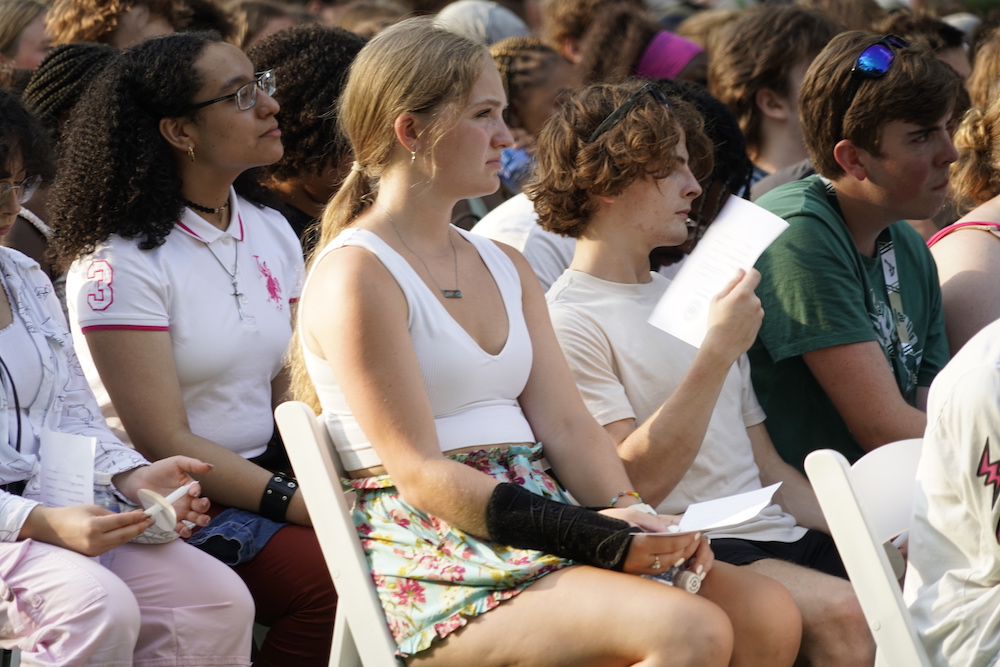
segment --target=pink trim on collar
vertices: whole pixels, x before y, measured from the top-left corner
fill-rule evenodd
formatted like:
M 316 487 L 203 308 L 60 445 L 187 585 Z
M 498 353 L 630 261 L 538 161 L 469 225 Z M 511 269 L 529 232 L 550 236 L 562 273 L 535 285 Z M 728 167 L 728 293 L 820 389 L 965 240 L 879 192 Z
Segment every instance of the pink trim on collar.
M 181 228 L 187 233 L 197 239 L 203 241 L 201 242 L 206 242 L 204 238 L 203 238 L 182 222 L 177 220 L 177 225 Z
M 207 244 L 209 242 L 194 231 L 188 226 L 181 221 L 179 219 L 175 224 L 193 237 Z M 243 223 L 241 214 L 237 212 L 237 219 L 239 226 L 239 237 L 235 240 L 244 241 L 245 237 L 245 228 Z
M 654 37 L 646 48 L 635 67 L 635 74 L 640 77 L 656 79 L 665 78 L 674 79 L 696 55 L 704 51 L 700 46 L 682 37 L 666 31 L 660 31 Z

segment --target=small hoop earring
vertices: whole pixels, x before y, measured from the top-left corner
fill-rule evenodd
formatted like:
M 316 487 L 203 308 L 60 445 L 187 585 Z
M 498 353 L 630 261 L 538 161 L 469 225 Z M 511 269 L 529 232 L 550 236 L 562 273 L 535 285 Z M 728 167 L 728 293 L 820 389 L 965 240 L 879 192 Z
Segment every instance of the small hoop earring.
M 195 154 L 194 147 L 190 145 L 187 149 L 187 154 L 189 158 L 192 163 L 195 162 L 196 157 Z

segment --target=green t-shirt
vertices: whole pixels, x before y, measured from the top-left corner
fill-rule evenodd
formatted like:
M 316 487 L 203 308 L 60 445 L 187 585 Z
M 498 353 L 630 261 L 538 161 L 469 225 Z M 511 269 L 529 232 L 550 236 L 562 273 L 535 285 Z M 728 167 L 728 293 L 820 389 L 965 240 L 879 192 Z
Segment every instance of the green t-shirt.
M 803 353 L 832 346 L 875 340 L 881 344 L 903 397 L 913 405 L 917 386 L 927 386 L 949 359 L 936 266 L 921 236 L 905 222 L 896 222 L 888 228 L 896 257 L 904 317 L 913 348 L 907 352 L 889 354 L 899 347 L 898 335 L 888 301 L 881 259 L 860 254 L 844 222 L 832 187 L 816 175 L 775 189 L 756 202 L 786 220 L 790 225 L 763 254 L 756 264 L 763 277 L 757 291 L 766 312 L 760 332 L 749 353 L 755 390 L 768 417 L 767 427 L 779 453 L 789 463 L 802 471 L 805 455 L 819 448 L 837 449 L 853 462 L 864 452 L 801 357 Z

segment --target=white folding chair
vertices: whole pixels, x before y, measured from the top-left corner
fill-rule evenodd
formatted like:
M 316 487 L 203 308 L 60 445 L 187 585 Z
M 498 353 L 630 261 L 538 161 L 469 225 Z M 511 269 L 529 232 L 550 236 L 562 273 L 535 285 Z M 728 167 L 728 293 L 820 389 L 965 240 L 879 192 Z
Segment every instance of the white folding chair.
M 917 633 L 884 546 L 885 542 L 908 529 L 912 519 L 916 472 L 922 441 L 913 439 L 886 444 L 865 455 L 852 467 L 839 452 L 827 449 L 812 452 L 805 458 L 805 468 L 876 643 L 878 667 L 932 667 Z
M 350 515 L 350 510 L 339 481 L 344 472 L 327 430 L 306 403 L 293 401 L 280 404 L 275 411 L 276 421 L 295 472 L 338 595 L 338 599 L 330 667 L 397 667 L 402 664 L 394 658 L 395 643 L 391 636 L 373 584 L 369 567 Z

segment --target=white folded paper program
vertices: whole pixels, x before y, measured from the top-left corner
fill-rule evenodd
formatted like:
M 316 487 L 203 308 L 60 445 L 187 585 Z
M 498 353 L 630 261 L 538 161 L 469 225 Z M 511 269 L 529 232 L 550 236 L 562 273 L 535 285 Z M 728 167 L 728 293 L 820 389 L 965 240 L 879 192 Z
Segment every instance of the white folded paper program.
M 659 535 L 680 535 L 697 532 L 703 532 L 735 525 L 748 521 L 772 503 L 773 495 L 782 483 L 778 482 L 767 487 L 753 491 L 690 505 L 682 516 L 679 525 L 671 527 L 677 529 L 662 533 L 651 533 Z
M 39 455 L 42 462 L 40 480 L 40 502 L 51 507 L 65 507 L 93 503 L 94 465 L 97 438 L 43 429 L 41 433 Z
M 677 274 L 654 309 L 649 319 L 651 324 L 696 347 L 700 346 L 707 332 L 708 311 L 711 300 L 735 277 L 739 269 L 750 269 L 768 245 L 788 227 L 787 221 L 746 200 L 731 196 L 690 256 L 686 258 Z

